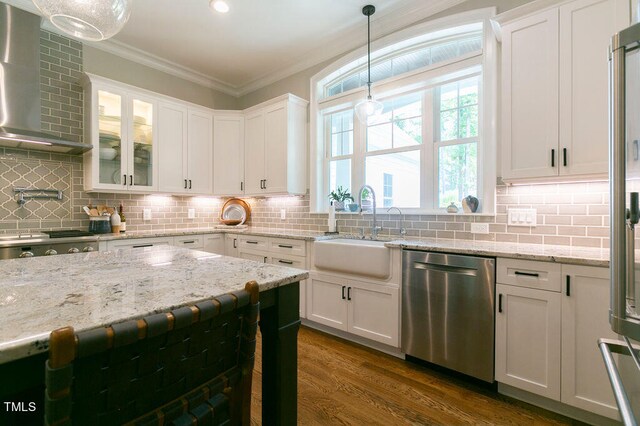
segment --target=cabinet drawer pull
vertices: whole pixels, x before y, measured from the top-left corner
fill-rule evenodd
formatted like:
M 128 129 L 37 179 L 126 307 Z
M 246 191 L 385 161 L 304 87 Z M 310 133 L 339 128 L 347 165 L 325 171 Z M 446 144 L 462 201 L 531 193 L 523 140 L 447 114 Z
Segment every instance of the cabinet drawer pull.
M 242 181 L 240 184 L 240 190 L 243 191 L 244 190 L 244 186 Z
M 133 186 L 133 175 L 129 175 L 129 185 L 132 186 Z
M 255 244 L 253 245 L 260 243 L 257 241 L 246 241 L 247 244 Z
M 263 263 L 267 263 L 268 259 L 269 258 L 265 256 L 263 259 L 264 259 L 263 262 Z
M 280 259 L 282 260 L 279 260 L 279 263 L 290 265 L 294 264 L 293 263 L 293 261 L 284 260 Z
M 187 189 L 187 179 L 184 179 L 184 189 Z
M 349 300 L 350 302 L 351 298 L 350 294 L 351 288 L 351 287 L 348 287 L 347 290 L 347 300 Z
M 639 142 L 638 140 L 634 140 L 633 142 L 634 150 L 633 155 L 634 161 L 638 161 L 640 152 L 639 151 Z
M 193 240 L 189 240 L 191 241 L 183 241 L 183 244 L 193 244 L 196 242 Z
M 294 246 L 290 245 L 279 244 L 278 247 L 283 248 L 293 249 L 293 247 Z
M 346 286 L 342 286 L 341 295 L 342 293 L 342 300 L 345 300 L 345 290 Z
M 264 180 L 260 180 L 260 189 L 264 189 L 264 188 L 263 184 Z
M 233 241 L 233 248 L 236 249 L 237 247 L 236 242 L 237 244 L 237 239 L 234 238 Z
M 567 148 L 563 148 L 563 166 L 567 167 Z
M 551 167 L 555 167 L 555 149 L 552 149 L 551 152 Z
M 516 275 L 532 277 L 538 278 L 539 276 L 539 274 L 537 273 L 523 272 L 519 271 L 515 271 L 514 274 Z
M 566 278 L 566 296 L 570 297 L 571 293 L 571 279 L 570 275 L 567 275 Z
M 267 179 L 264 179 L 264 188 L 262 189 L 267 189 Z
M 192 189 L 192 181 L 193 180 L 189 179 L 189 188 L 187 189 Z
M 125 174 L 123 174 L 123 186 L 126 186 L 127 184 L 127 175 Z
M 131 248 L 138 248 L 151 247 L 154 245 L 152 244 L 142 244 L 140 245 L 135 245 Z
M 503 312 L 502 305 L 502 301 L 503 295 L 501 294 L 499 294 L 498 303 L 498 312 L 501 313 Z

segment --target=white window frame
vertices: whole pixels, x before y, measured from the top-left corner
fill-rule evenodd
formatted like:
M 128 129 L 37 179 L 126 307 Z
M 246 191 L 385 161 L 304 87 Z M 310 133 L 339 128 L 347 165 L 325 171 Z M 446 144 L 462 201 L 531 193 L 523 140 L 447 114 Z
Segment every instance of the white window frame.
M 496 157 L 496 123 L 491 117 L 497 116 L 497 43 L 493 34 L 490 20 L 496 13 L 495 8 L 485 8 L 442 18 L 399 31 L 372 43 L 372 51 L 377 52 L 418 35 L 476 22 L 483 21 L 483 54 L 467 54 L 460 57 L 387 79 L 375 84 L 372 89 L 377 99 L 428 89 L 445 83 L 466 78 L 481 73 L 479 115 L 478 154 L 478 187 L 482 208 L 480 215 L 495 215 Z M 324 87 L 328 77 L 347 66 L 361 60 L 366 53 L 366 45 L 323 70 L 311 78 L 310 127 L 310 209 L 312 213 L 326 213 L 328 209 L 327 195 L 329 186 L 328 177 L 328 164 L 326 152 L 324 115 L 353 107 L 367 95 L 365 86 L 324 99 Z M 428 200 L 432 205 L 415 209 L 402 209 L 410 214 L 444 213 L 444 209 L 435 208 L 438 180 L 435 158 L 437 146 L 433 142 L 433 129 L 428 129 L 429 123 L 423 122 L 423 143 L 421 163 L 431 165 L 421 167 L 421 201 Z M 351 160 L 352 181 L 350 190 L 356 198 L 358 189 L 364 184 L 364 161 L 355 161 L 365 157 L 366 144 L 362 142 L 367 128 L 354 118 L 354 145 Z M 423 109 L 434 103 L 424 102 Z M 430 142 L 434 149 L 425 149 Z M 407 147 L 410 151 L 416 147 Z M 380 207 L 379 212 L 386 210 Z M 422 176 L 427 173 L 432 176 Z

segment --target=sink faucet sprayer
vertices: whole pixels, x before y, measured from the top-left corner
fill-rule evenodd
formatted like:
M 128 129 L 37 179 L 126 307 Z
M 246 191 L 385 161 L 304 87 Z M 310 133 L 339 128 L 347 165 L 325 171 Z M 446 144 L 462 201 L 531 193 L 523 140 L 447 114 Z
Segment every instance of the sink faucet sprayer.
M 407 232 L 405 227 L 403 225 L 402 227 L 404 220 L 404 216 L 401 210 L 397 207 L 391 206 L 387 211 L 388 214 L 391 210 L 397 210 L 399 215 L 401 215 L 401 220 L 400 235 L 404 237 L 405 236 Z
M 376 198 L 375 193 L 373 189 L 370 185 L 364 185 L 359 189 L 358 201 L 360 208 L 360 214 L 363 215 L 362 203 L 363 191 L 366 189 L 371 193 L 372 203 L 373 222 L 372 226 L 371 235 L 372 239 L 377 239 L 378 234 L 382 229 L 382 227 L 377 225 L 376 206 Z

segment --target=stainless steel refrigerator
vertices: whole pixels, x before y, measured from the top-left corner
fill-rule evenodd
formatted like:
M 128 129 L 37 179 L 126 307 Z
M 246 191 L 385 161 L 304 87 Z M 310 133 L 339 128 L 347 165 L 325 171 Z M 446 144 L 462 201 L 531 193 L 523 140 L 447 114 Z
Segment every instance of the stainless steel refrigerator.
M 640 359 L 638 350 L 640 339 L 640 253 L 634 250 L 640 239 L 640 232 L 636 232 L 640 218 L 640 60 L 640 22 L 618 33 L 612 38 L 610 54 L 610 133 L 609 160 L 610 196 L 610 263 L 611 283 L 610 322 L 612 330 L 620 335 L 620 340 L 600 339 L 599 344 L 623 423 L 627 425 L 638 425 L 637 397 L 640 380 Z

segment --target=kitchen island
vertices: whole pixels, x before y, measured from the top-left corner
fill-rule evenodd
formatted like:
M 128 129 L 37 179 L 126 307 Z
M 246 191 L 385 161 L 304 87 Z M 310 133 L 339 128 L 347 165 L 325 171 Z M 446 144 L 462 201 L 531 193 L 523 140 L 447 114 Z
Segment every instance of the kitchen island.
M 77 332 L 170 310 L 244 288 L 246 282 L 256 280 L 260 286 L 263 381 L 263 419 L 265 424 L 295 424 L 296 417 L 297 351 L 296 341 L 299 324 L 299 281 L 308 277 L 307 271 L 166 246 L 141 249 L 88 253 L 0 261 L 0 315 L 3 321 L 0 331 L 0 395 L 5 401 L 8 395 L 19 395 L 42 387 L 49 332 L 60 327 L 72 326 Z

